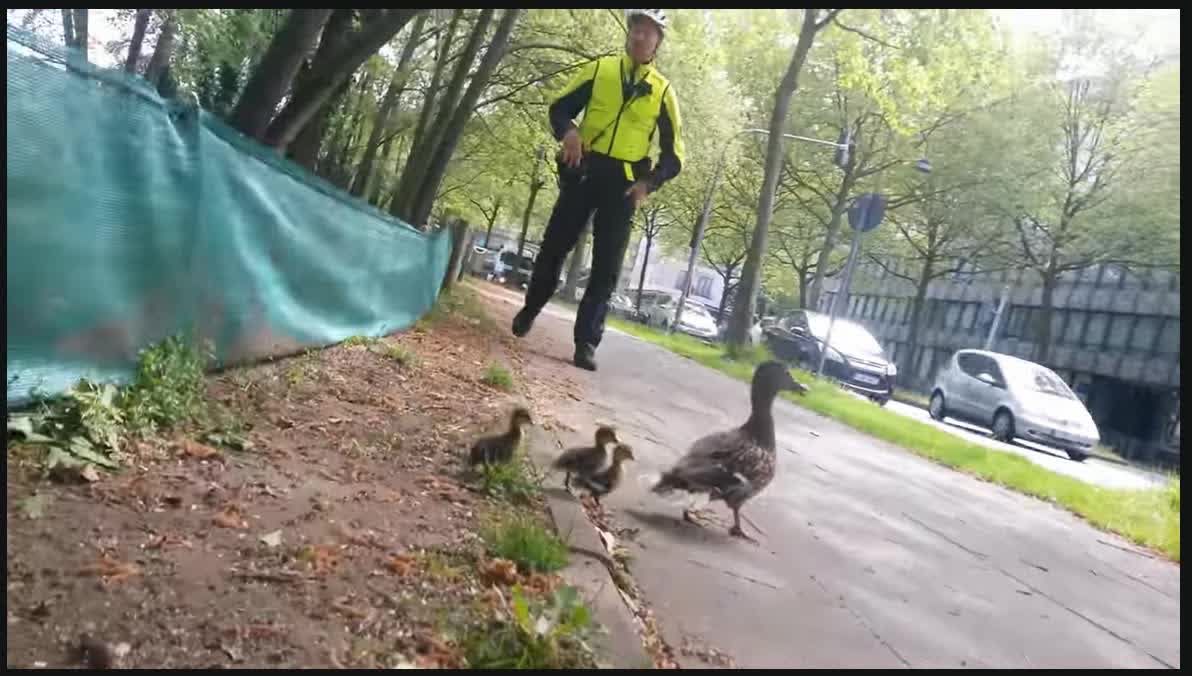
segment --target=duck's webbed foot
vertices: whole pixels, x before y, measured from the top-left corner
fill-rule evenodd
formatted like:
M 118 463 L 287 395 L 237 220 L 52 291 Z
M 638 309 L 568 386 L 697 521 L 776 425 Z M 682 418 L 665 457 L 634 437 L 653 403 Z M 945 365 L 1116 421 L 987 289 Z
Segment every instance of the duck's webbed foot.
M 739 511 L 734 509 L 733 513 L 734 517 L 734 523 L 729 532 L 733 536 L 743 539 L 756 545 L 759 544 L 757 540 L 745 533 L 741 526 Z

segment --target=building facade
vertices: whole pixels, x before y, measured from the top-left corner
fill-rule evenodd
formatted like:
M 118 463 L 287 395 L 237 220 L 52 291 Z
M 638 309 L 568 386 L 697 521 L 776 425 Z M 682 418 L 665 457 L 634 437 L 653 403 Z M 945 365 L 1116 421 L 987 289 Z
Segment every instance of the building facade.
M 661 242 L 656 240 L 651 248 L 643 288 L 657 290 L 670 290 L 680 294 L 686 277 L 687 260 L 668 252 Z M 693 300 L 708 308 L 714 313 L 719 307 L 724 291 L 723 278 L 713 269 L 697 261 L 689 294 Z M 646 239 L 642 236 L 626 258 L 618 287 L 632 299 L 640 284 L 642 266 L 645 259 Z
M 1125 456 L 1178 467 L 1180 435 L 1180 297 L 1178 273 L 1148 271 L 1142 274 L 1106 264 L 1064 276 L 1055 290 L 1051 323 L 1052 345 L 1046 365 L 1064 378 L 1089 409 L 1101 430 L 1103 442 Z M 1030 272 L 963 273 L 935 280 L 929 287 L 914 348 L 908 340 L 913 285 L 873 263 L 857 266 L 846 306 L 836 310 L 867 326 L 882 343 L 899 368 L 899 385 L 926 394 L 942 364 L 959 348 L 984 348 L 1002 294 L 1007 301 L 991 350 L 1031 360 L 1035 346 L 1035 331 L 1042 293 L 1037 276 Z M 828 279 L 818 309 L 826 312 L 841 280 Z M 886 263 L 897 273 L 896 263 Z

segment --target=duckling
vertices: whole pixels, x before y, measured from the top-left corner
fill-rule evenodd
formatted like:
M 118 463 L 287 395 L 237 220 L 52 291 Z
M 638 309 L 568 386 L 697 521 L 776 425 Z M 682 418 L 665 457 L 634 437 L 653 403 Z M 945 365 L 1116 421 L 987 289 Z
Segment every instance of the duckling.
M 500 435 L 487 436 L 477 439 L 471 447 L 470 456 L 470 464 L 474 466 L 484 464 L 506 463 L 511 461 L 523 438 L 523 425 L 529 425 L 533 424 L 530 412 L 526 408 L 518 406 L 511 413 L 509 429 Z
M 602 471 L 589 475 L 577 474 L 576 481 L 591 494 L 596 503 L 600 505 L 600 498 L 614 490 L 618 487 L 624 475 L 623 463 L 627 460 L 635 460 L 631 447 L 623 443 L 618 443 L 614 448 L 611 465 Z
M 780 389 L 806 394 L 807 388 L 793 379 L 785 366 L 775 361 L 768 361 L 758 366 L 752 378 L 751 389 L 752 412 L 748 420 L 740 427 L 708 435 L 695 441 L 673 468 L 664 473 L 652 490 L 660 495 L 679 490 L 694 494 L 705 493 L 712 500 L 722 500 L 733 511 L 734 523 L 730 535 L 753 541 L 741 528 L 740 511 L 744 504 L 763 490 L 774 477 L 776 462 L 776 442 L 772 409 L 773 402 Z M 694 521 L 689 509 L 683 511 L 684 520 Z
M 595 445 L 571 448 L 563 452 L 553 463 L 553 469 L 565 472 L 565 488 L 570 489 L 571 473 L 581 476 L 592 476 L 603 468 L 608 458 L 607 444 L 619 442 L 614 429 L 608 426 L 600 426 L 595 433 Z

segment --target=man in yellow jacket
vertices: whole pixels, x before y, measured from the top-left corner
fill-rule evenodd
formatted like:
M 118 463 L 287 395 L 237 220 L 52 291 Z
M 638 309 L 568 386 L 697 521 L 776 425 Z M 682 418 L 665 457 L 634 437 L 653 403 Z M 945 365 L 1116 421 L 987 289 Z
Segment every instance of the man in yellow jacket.
M 537 315 L 555 292 L 564 260 L 575 245 L 593 211 L 593 259 L 589 280 L 574 324 L 575 366 L 595 371 L 594 353 L 602 338 L 608 302 L 616 284 L 628 242 L 634 212 L 647 196 L 680 172 L 683 160 L 680 116 L 674 89 L 652 64 L 668 23 L 663 9 L 626 9 L 628 32 L 625 55 L 602 57 L 583 66 L 550 106 L 550 119 L 554 134 L 563 144 L 558 156 L 560 192 L 544 234 L 522 310 L 514 318 L 512 332 L 520 338 L 529 331 Z M 657 166 L 653 166 L 648 153 L 657 130 L 661 152 Z M 583 111 L 583 119 L 577 126 L 574 119 Z

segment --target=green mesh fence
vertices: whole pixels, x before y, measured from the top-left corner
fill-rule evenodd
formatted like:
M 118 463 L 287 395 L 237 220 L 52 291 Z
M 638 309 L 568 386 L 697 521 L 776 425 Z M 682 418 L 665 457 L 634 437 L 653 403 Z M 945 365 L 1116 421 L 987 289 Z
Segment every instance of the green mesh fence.
M 9 407 L 28 401 L 31 395 L 61 393 L 80 378 L 120 382 L 131 376 L 140 349 L 173 333 L 184 332 L 212 341 L 221 364 L 240 363 L 335 343 L 353 335 L 380 335 L 407 327 L 432 306 L 448 262 L 449 237 L 424 234 L 313 176 L 232 130 L 196 106 L 162 99 L 140 79 L 90 66 L 77 55 L 9 26 L 7 33 L 7 395 Z

